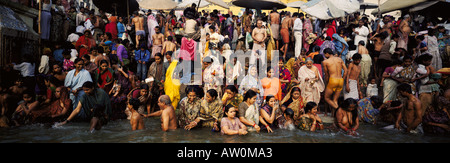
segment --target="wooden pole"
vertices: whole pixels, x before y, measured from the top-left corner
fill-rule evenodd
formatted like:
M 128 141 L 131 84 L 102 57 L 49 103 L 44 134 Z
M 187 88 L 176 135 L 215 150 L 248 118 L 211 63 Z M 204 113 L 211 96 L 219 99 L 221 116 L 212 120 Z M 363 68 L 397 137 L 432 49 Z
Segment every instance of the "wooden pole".
M 39 7 L 38 18 L 38 29 L 39 41 L 38 39 L 39 47 L 39 51 L 38 49 L 39 58 L 42 54 L 41 52 L 43 51 L 41 50 L 42 48 L 42 43 L 41 34 L 42 36 L 41 27 L 42 7 L 42 1 L 44 0 L 39 0 L 38 7 Z

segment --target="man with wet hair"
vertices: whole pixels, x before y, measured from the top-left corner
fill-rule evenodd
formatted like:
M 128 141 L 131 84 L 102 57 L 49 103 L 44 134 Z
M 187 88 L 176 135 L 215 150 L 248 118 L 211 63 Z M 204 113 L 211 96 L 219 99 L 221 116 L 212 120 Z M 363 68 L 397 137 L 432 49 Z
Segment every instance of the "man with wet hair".
M 400 111 L 400 113 L 397 118 L 394 128 L 399 129 L 405 129 L 408 134 L 409 132 L 414 133 L 420 132 L 421 128 L 421 124 L 422 120 L 421 102 L 413 93 L 412 95 L 412 90 L 411 85 L 410 85 L 406 83 L 401 83 L 397 88 L 399 94 L 403 97 L 405 97 L 405 100 L 403 102 L 403 106 Z

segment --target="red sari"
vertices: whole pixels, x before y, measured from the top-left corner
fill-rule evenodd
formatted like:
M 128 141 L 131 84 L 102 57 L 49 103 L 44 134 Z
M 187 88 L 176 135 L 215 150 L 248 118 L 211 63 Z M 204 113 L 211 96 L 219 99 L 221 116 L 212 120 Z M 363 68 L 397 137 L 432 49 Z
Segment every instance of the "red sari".
M 79 53 L 79 58 L 84 57 L 82 56 L 89 53 L 89 49 L 96 46 L 95 40 L 91 38 L 86 38 L 84 34 L 83 36 L 79 37 L 79 39 L 77 41 L 75 46 L 77 50 Z M 81 45 L 86 45 L 87 47 L 87 48 L 83 46 Z

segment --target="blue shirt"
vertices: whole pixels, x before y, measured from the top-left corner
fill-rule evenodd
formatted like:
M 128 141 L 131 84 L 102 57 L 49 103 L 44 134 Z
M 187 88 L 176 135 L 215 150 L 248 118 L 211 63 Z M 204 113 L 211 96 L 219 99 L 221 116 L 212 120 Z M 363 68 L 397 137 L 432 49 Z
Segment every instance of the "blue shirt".
M 135 53 L 135 60 L 138 61 L 149 62 L 150 57 L 151 53 L 147 50 L 142 51 L 139 49 L 140 50 L 136 50 Z

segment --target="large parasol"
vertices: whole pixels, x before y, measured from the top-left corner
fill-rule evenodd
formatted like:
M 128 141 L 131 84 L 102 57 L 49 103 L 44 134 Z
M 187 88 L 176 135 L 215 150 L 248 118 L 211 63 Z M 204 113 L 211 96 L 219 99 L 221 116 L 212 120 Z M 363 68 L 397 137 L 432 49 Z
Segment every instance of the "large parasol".
M 306 3 L 301 6 L 302 11 L 303 11 L 310 15 L 319 19 L 326 20 L 342 17 L 355 12 L 359 10 L 360 8 L 360 4 L 358 0 L 313 0 Z
M 287 5 L 282 2 L 278 0 L 236 0 L 232 2 L 233 5 L 241 7 L 253 9 L 268 10 L 275 8 L 279 9 L 283 9 L 287 7 Z
M 139 5 L 142 8 L 154 10 L 169 10 L 173 9 L 177 7 L 178 3 L 171 0 L 140 0 Z

